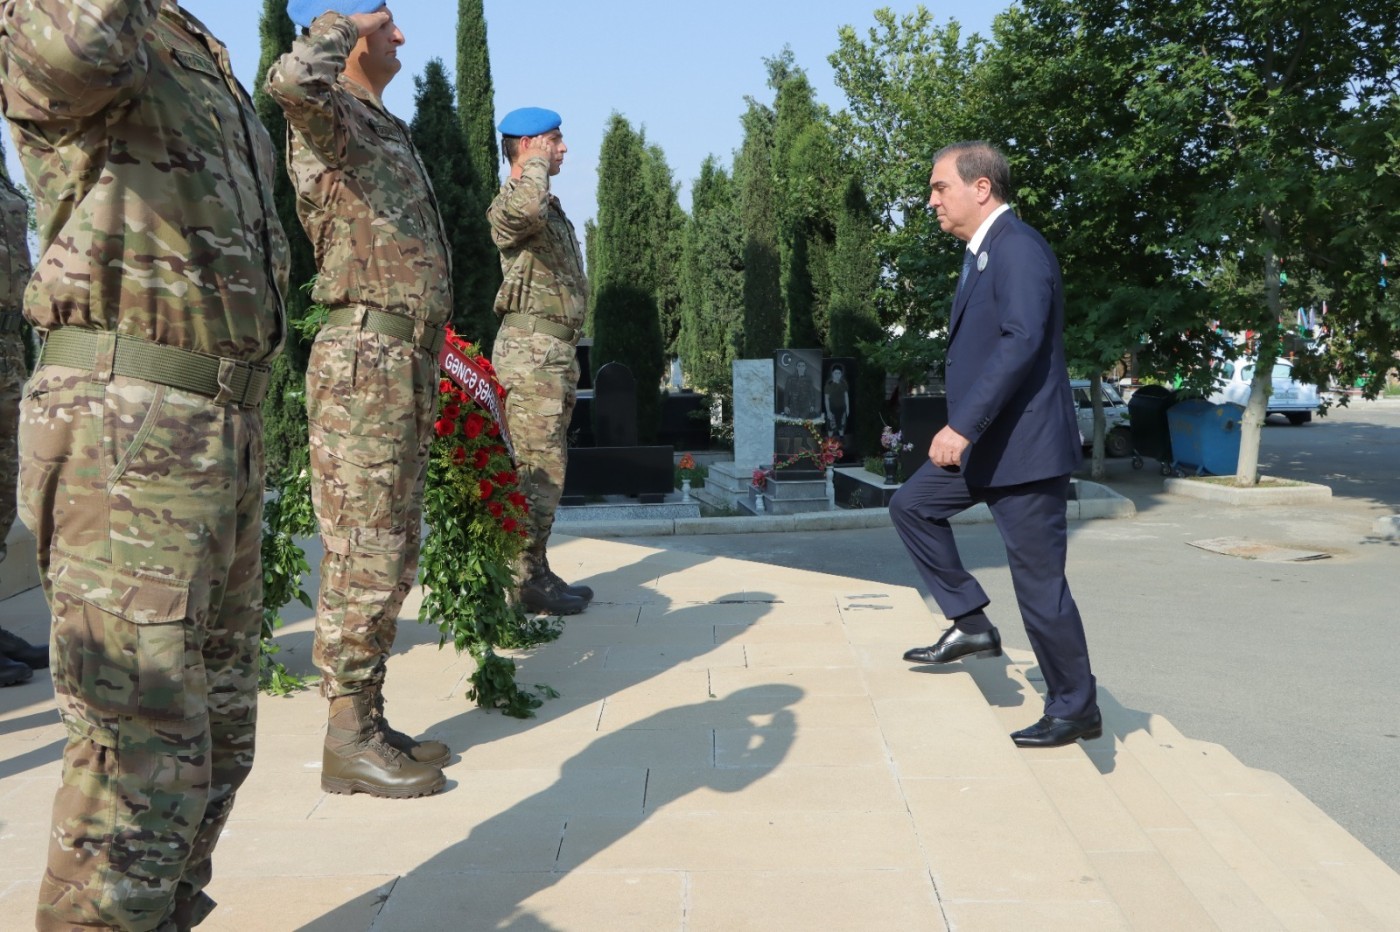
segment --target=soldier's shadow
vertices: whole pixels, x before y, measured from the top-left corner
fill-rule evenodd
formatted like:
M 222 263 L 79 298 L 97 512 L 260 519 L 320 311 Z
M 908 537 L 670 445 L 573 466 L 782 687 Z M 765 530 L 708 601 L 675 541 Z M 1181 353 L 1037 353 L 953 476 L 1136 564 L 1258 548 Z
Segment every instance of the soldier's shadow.
M 733 794 L 765 776 L 784 759 L 794 739 L 796 720 L 791 708 L 805 693 L 792 685 L 774 684 L 740 689 L 727 696 L 671 708 L 604 734 L 563 764 L 554 784 L 504 811 L 475 824 L 469 835 L 402 876 L 383 897 L 376 926 L 415 929 L 425 916 L 420 903 L 429 901 L 440 916 L 470 916 L 471 929 L 552 930 L 553 926 L 521 905 L 630 833 L 671 802 L 703 788 Z M 441 722 L 428 732 L 447 741 L 470 764 L 473 750 L 510 740 L 711 653 L 768 613 L 777 598 L 766 592 L 719 593 L 702 603 L 678 604 L 645 588 L 651 581 L 687 569 L 658 554 L 585 580 L 598 591 L 597 612 L 639 631 L 662 625 L 693 636 L 697 627 L 711 631 L 707 642 L 684 636 L 657 649 L 639 669 L 608 669 L 605 648 L 571 648 L 567 641 L 525 653 L 518 678 L 525 683 L 569 680 L 560 697 L 546 701 L 536 718 L 521 721 L 473 708 Z M 662 745 L 637 739 L 640 732 L 670 733 L 706 728 L 730 751 L 719 766 L 711 748 L 708 767 L 686 767 L 667 757 Z M 595 813 L 588 789 L 599 784 L 601 770 L 603 782 L 639 777 L 641 791 L 634 807 Z M 364 900 L 350 901 L 302 928 L 319 932 L 363 927 L 366 917 Z M 540 835 L 542 819 L 557 819 L 547 857 L 525 852 Z M 570 660 L 535 672 L 529 660 L 549 657 L 551 651 L 563 651 Z M 530 761 L 523 750 L 517 769 L 549 765 Z M 583 626 L 595 623 L 586 614 L 565 622 Z M 530 868 L 501 868 L 529 856 Z M 658 766 L 667 769 L 667 780 L 650 779 Z M 695 566 L 710 559 L 696 556 Z
M 622 730 L 605 734 L 563 765 L 556 783 L 475 826 L 466 838 L 444 850 L 397 880 L 375 922 L 379 928 L 418 928 L 429 910 L 453 928 L 447 917 L 470 917 L 469 923 L 455 927 L 485 930 L 509 929 L 518 932 L 553 932 L 558 928 L 523 905 L 632 832 L 671 803 L 701 789 L 737 794 L 772 771 L 785 757 L 795 738 L 796 719 L 791 707 L 805 695 L 801 689 L 784 683 L 740 689 L 723 698 L 665 710 Z M 669 770 L 667 780 L 652 779 L 653 769 L 648 766 L 641 803 L 630 811 L 593 812 L 587 799 L 600 771 L 615 770 L 637 760 L 629 730 L 666 731 L 694 726 L 700 720 L 748 724 L 728 729 L 725 746 L 741 750 L 720 767 Z M 538 847 L 525 840 L 538 838 L 540 820 L 552 816 L 559 822 L 552 864 L 535 863 L 529 870 L 510 871 L 499 865 L 516 861 L 522 852 L 503 854 L 503 846 L 518 838 L 521 848 Z M 308 932 L 342 930 L 363 919 L 363 912 L 353 902 L 303 927 Z M 636 866 L 662 870 L 669 865 L 648 863 Z M 590 897 L 580 900 L 580 907 L 594 908 Z

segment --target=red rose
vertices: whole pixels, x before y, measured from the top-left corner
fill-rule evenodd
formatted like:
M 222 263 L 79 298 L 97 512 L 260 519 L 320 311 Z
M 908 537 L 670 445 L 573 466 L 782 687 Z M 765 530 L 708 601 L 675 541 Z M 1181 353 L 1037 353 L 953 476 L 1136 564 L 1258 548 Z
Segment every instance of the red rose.
M 518 534 L 523 539 L 528 539 L 528 533 L 525 528 L 520 528 Z
M 510 503 L 517 508 L 524 509 L 527 505 L 526 497 L 521 492 L 513 492 L 507 497 Z
M 440 419 L 435 422 L 435 430 L 438 437 L 446 437 L 450 436 L 455 432 L 456 426 L 455 422 L 445 419 Z
M 483 479 L 479 483 L 480 498 L 483 500 L 489 499 L 495 490 L 492 484 L 489 480 Z
M 453 452 L 453 464 L 460 466 L 464 464 L 466 460 L 466 451 L 464 447 L 458 445 Z
M 474 468 L 480 470 L 485 469 L 489 462 L 489 456 L 487 452 L 479 449 L 475 453 L 473 463 Z
M 518 522 L 513 518 L 507 518 L 502 525 L 503 529 L 508 533 L 515 532 L 518 527 Z
M 515 484 L 515 478 L 513 474 L 507 471 L 503 471 L 492 478 L 497 486 L 505 486 Z
M 500 436 L 500 426 L 493 421 L 488 428 L 488 436 L 495 438 Z
M 475 412 L 468 413 L 464 427 L 464 433 L 469 438 L 475 439 L 480 435 L 486 423 L 484 418 L 479 414 Z
M 488 504 L 488 510 L 493 517 L 499 519 L 502 515 L 504 510 L 502 505 L 498 502 L 493 501 Z
M 452 382 L 446 378 L 440 379 L 439 388 L 440 393 L 448 393 L 452 388 Z
M 442 407 L 442 414 L 443 418 L 455 421 L 460 417 L 461 409 L 459 405 L 455 403 L 448 403 Z

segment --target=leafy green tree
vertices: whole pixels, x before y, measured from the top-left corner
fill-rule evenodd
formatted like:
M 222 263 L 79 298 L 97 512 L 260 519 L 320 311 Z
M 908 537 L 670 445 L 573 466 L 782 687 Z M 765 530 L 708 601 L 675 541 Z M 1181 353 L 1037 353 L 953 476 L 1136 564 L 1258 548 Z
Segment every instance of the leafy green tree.
M 875 24 L 862 37 L 852 26 L 840 29 L 838 49 L 830 56 L 837 84 L 847 96 L 847 108 L 833 117 L 837 135 L 878 220 L 875 245 L 881 260 L 881 325 L 900 328 L 903 334 L 881 350 L 876 360 L 891 371 L 907 377 L 920 377 L 929 366 L 941 362 L 949 311 L 960 268 L 960 244 L 942 232 L 927 205 L 931 157 L 940 147 L 961 139 L 982 138 L 986 114 L 1000 105 L 995 99 L 984 100 L 973 85 L 972 70 L 987 52 L 987 42 L 975 34 L 966 38 L 955 20 L 940 27 L 923 6 L 902 18 L 886 8 L 875 12 Z
M 685 231 L 681 267 L 681 300 L 682 318 L 678 344 L 683 366 L 690 384 L 703 393 L 728 399 L 732 399 L 732 363 L 743 343 L 743 237 L 738 220 L 734 183 L 712 155 L 702 163 L 700 174 L 692 186 L 692 209 Z
M 1330 331 L 1344 335 L 1321 358 L 1302 353 L 1299 370 L 1317 380 L 1333 365 L 1345 375 L 1367 376 L 1371 392 L 1379 389 L 1376 366 L 1388 367 L 1400 338 L 1392 305 L 1376 287 L 1379 253 L 1398 233 L 1393 205 L 1375 210 L 1377 188 L 1395 189 L 1395 108 L 1400 57 L 1400 25 L 1393 4 L 1376 0 L 1329 0 L 1301 7 L 1276 0 L 1197 0 L 1133 24 L 1149 37 L 1132 104 L 1144 108 L 1173 140 L 1181 158 L 1197 167 L 1203 183 L 1192 204 L 1190 233 L 1201 245 L 1207 261 L 1228 256 L 1245 275 L 1237 279 L 1217 275 L 1210 283 L 1216 313 L 1225 329 L 1258 333 L 1256 378 L 1244 420 L 1237 481 L 1246 486 L 1258 481 L 1258 448 L 1274 359 L 1283 348 L 1279 336 L 1315 286 L 1333 297 L 1326 323 Z
M 984 135 L 1004 150 L 1012 166 L 1013 199 L 1019 215 L 1041 231 L 1055 250 L 1064 274 L 1066 301 L 1066 347 L 1070 367 L 1094 380 L 1134 348 L 1148 365 L 1177 373 L 1197 367 L 1181 361 L 1210 358 L 1212 333 L 1200 324 L 1208 308 L 1208 292 L 1190 275 L 1180 273 L 1179 257 L 1193 255 L 1197 244 L 1181 237 L 1199 177 L 1140 111 L 1129 105 L 1149 38 L 1138 29 L 1121 27 L 1120 10 L 1106 0 L 1032 0 L 998 17 L 994 29 L 995 44 L 974 70 L 975 96 L 999 96 L 1000 104 L 987 112 Z M 1096 416 L 1094 475 L 1102 475 L 1103 425 L 1102 414 Z
M 483 217 L 500 187 L 500 160 L 494 117 L 494 90 L 490 66 L 488 40 L 482 0 L 458 0 L 456 100 L 466 160 L 471 164 L 470 177 L 463 168 L 461 178 L 471 178 L 459 209 L 471 215 L 471 224 L 465 224 L 452 236 L 456 303 L 460 313 L 484 329 L 473 338 L 488 355 L 495 338 L 494 303 L 502 278 L 499 257 L 484 219 L 477 230 L 474 222 Z
M 268 478 L 274 484 L 307 443 L 304 378 L 311 343 L 293 325 L 305 317 L 311 303 L 307 286 L 316 274 L 314 251 L 296 213 L 296 195 L 285 166 L 287 127 L 282 108 L 266 93 L 262 79 L 281 55 L 290 50 L 297 31 L 286 12 L 286 4 L 277 0 L 265 0 L 260 25 L 261 53 L 253 97 L 257 113 L 272 139 L 275 154 L 274 179 L 275 210 L 287 236 L 290 250 L 289 288 L 285 298 L 289 330 L 282 356 L 274 363 L 269 392 L 262 406 Z
M 589 254 L 592 261 L 593 339 L 591 362 L 594 374 L 610 361 L 623 363 L 636 380 L 639 435 L 644 439 L 654 438 L 660 424 L 660 381 L 665 370 L 663 341 L 654 289 L 652 202 L 647 185 L 645 163 L 648 158 L 644 140 L 620 114 L 613 113 L 600 150 L 596 230 L 590 238 Z
M 744 316 L 742 358 L 755 359 L 769 357 L 784 344 L 786 316 L 781 281 L 779 198 L 774 183 L 773 159 L 774 155 L 773 135 L 775 116 L 772 110 L 751 99 L 743 117 L 744 139 L 734 167 L 740 227 L 744 236 L 743 258 L 744 276 L 743 300 Z
M 489 226 L 479 202 L 479 185 L 463 139 L 450 84 L 441 59 L 430 59 L 422 76 L 415 76 L 415 113 L 411 126 L 413 141 L 432 182 L 453 260 L 453 284 L 454 304 L 452 322 L 457 332 L 489 354 L 498 325 L 491 301 L 481 301 L 482 263 L 489 257 L 473 255 L 472 246 L 489 240 Z M 494 248 L 489 260 L 498 264 Z

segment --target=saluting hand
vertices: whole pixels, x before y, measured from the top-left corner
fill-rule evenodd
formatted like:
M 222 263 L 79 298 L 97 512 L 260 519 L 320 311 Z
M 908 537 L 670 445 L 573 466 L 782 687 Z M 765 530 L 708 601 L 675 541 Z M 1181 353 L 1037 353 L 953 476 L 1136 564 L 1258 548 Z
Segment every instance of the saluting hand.
M 348 17 L 357 27 L 360 37 L 365 37 L 383 28 L 392 20 L 391 14 L 386 9 L 371 13 L 353 14 Z

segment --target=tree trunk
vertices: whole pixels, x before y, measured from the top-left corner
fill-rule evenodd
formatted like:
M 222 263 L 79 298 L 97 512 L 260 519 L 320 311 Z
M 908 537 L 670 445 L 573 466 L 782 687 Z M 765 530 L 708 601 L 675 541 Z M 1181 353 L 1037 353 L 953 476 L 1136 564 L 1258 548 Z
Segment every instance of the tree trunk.
M 1269 314 L 1267 323 L 1260 331 L 1255 359 L 1255 368 L 1250 397 L 1241 426 L 1241 443 L 1235 480 L 1237 486 L 1251 487 L 1259 483 L 1259 454 L 1262 430 L 1266 420 L 1268 400 L 1272 390 L 1272 371 L 1278 355 L 1278 327 L 1282 313 L 1282 303 L 1279 257 L 1271 247 L 1264 256 L 1264 285 Z M 1263 224 L 1273 243 L 1278 241 L 1278 223 L 1272 212 L 1264 210 Z

